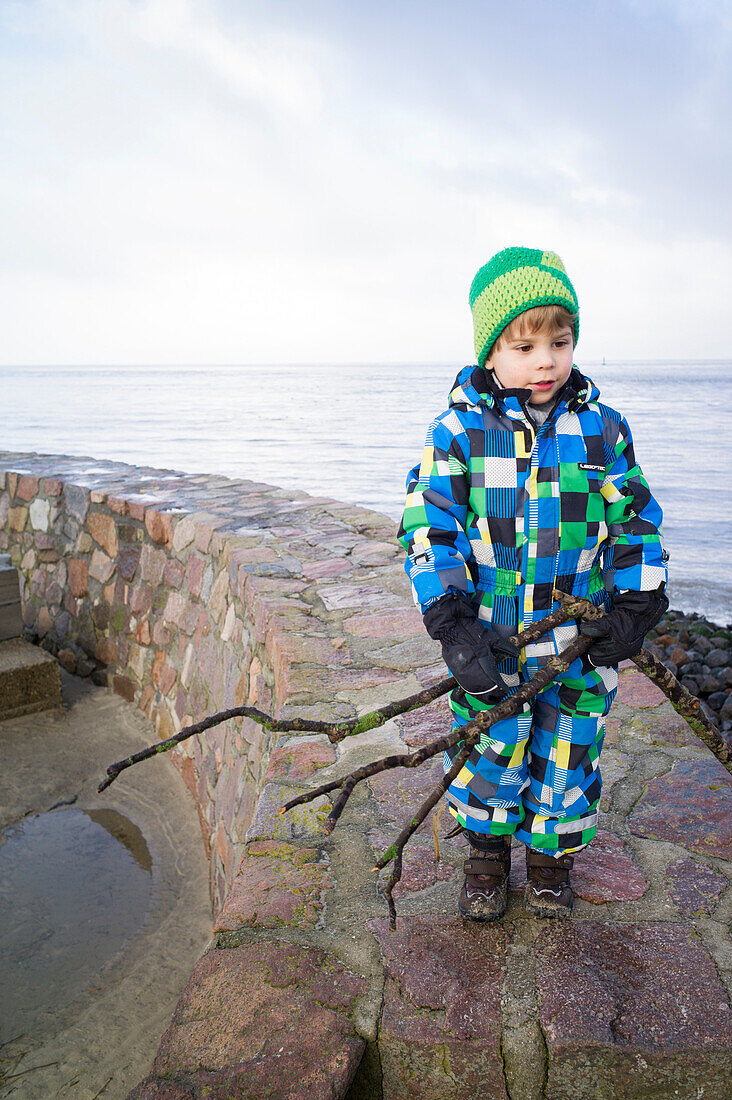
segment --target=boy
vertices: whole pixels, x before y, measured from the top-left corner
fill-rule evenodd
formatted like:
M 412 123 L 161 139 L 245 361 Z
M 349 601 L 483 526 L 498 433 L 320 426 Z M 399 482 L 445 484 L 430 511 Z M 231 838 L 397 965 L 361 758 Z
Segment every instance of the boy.
M 505 913 L 512 835 L 526 844 L 527 878 L 525 905 L 535 916 L 568 917 L 573 897 L 568 877 L 576 853 L 595 836 L 601 785 L 599 762 L 605 720 L 617 688 L 617 664 L 640 650 L 644 636 L 669 606 L 664 591 L 667 574 L 661 536 L 661 512 L 635 459 L 630 431 L 621 415 L 598 401 L 599 390 L 572 365 L 579 317 L 576 293 L 556 253 L 507 247 L 479 270 L 469 290 L 478 366 L 461 369 L 449 398 L 449 408 L 430 425 L 421 463 L 407 475 L 407 502 L 398 536 L 407 553 L 406 567 L 429 634 L 442 643 L 443 659 L 460 686 L 449 696 L 456 729 L 513 691 L 578 635 L 576 623 L 564 624 L 518 654 L 506 639 L 556 609 L 553 587 L 587 598 L 608 612 L 602 620 L 579 627 L 594 640 L 588 654 L 571 665 L 515 717 L 495 724 L 483 737 L 447 794 L 448 806 L 471 843 L 458 910 L 467 919 L 491 922 Z M 446 771 L 459 751 L 456 746 L 445 758 Z

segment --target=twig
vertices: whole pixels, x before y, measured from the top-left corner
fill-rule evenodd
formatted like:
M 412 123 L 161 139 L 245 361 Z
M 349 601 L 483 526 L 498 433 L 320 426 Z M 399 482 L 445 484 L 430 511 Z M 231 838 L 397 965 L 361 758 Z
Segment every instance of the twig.
M 393 863 L 392 872 L 384 889 L 389 908 L 391 928 L 395 927 L 396 911 L 393 899 L 393 889 L 401 878 L 403 851 L 406 844 L 459 772 L 483 733 L 498 721 L 511 716 L 591 647 L 593 639 L 580 634 L 559 655 L 551 658 L 538 673 L 511 695 L 450 734 L 425 746 L 416 753 L 388 757 L 361 768 L 340 780 L 305 793 L 286 805 L 284 810 L 338 788 L 341 793 L 326 823 L 326 831 L 330 834 L 358 781 L 388 768 L 417 766 L 447 747 L 446 742 L 462 745 L 456 761 L 392 844 L 377 861 L 375 871 Z M 700 708 L 699 703 L 647 649 L 633 659 L 637 666 L 662 689 L 679 713 L 683 715 L 705 743 L 731 772 L 729 750 Z M 584 599 L 555 590 L 555 598 L 561 601 L 561 607 L 511 640 L 519 646 L 530 644 L 549 630 L 571 619 L 595 620 L 603 617 L 605 611 Z
M 407 698 L 390 703 L 363 716 L 336 724 L 322 721 L 299 718 L 277 719 L 254 707 L 240 706 L 215 713 L 189 726 L 185 727 L 172 737 L 147 747 L 130 756 L 107 767 L 106 777 L 98 787 L 99 794 L 113 783 L 121 772 L 134 765 L 168 751 L 185 740 L 233 718 L 245 717 L 254 721 L 272 732 L 292 732 L 325 733 L 333 744 L 349 736 L 354 736 L 382 725 L 397 715 L 425 706 L 446 693 L 456 686 L 456 681 L 449 677 Z
M 102 1087 L 95 1095 L 91 1100 L 98 1100 L 98 1099 L 106 1089 L 109 1084 L 114 1079 L 111 1075 Z
M 30 1067 L 27 1069 L 17 1073 L 4 1077 L 0 1083 L 12 1081 L 28 1074 L 44 1068 L 48 1068 L 59 1065 L 58 1060 L 53 1062 Z
M 451 732 L 427 744 L 417 751 L 388 756 L 363 766 L 345 776 L 304 792 L 287 802 L 278 812 L 282 814 L 297 806 L 311 801 L 334 790 L 342 790 L 324 824 L 324 829 L 329 835 L 340 816 L 348 798 L 357 783 L 382 771 L 400 767 L 410 768 L 419 766 L 428 759 L 453 746 L 464 738 L 461 730 Z
M 592 639 L 579 636 L 559 656 L 555 656 L 531 679 L 488 711 L 484 711 L 463 726 L 429 743 L 413 753 L 397 754 L 367 764 L 344 776 L 306 791 L 287 802 L 278 812 L 283 813 L 335 790 L 341 790 L 324 825 L 325 834 L 331 833 L 357 783 L 382 771 L 400 767 L 417 767 L 430 758 L 463 741 L 472 751 L 482 735 L 494 724 L 517 713 L 525 703 L 546 687 L 560 673 L 566 670 L 572 662 L 589 648 Z
M 439 840 L 439 830 L 442 814 L 444 807 L 444 802 L 440 802 L 440 807 L 437 813 L 433 813 L 432 818 L 433 836 L 435 851 L 435 859 L 438 863 L 440 859 Z
M 532 698 L 542 690 L 560 673 L 566 670 L 576 658 L 586 651 L 592 643 L 592 639 L 580 636 L 567 646 L 561 655 L 550 659 L 545 666 L 513 694 L 453 732 L 452 736 L 460 739 L 456 742 L 463 745 L 457 757 L 438 785 L 423 803 L 396 839 L 377 861 L 374 870 L 382 869 L 393 860 L 392 872 L 384 888 L 390 915 L 390 928 L 395 929 L 396 911 L 393 899 L 393 889 L 401 878 L 403 849 L 413 834 L 459 773 L 484 732 L 494 724 L 517 713 L 528 699 Z M 424 748 L 421 752 L 432 748 L 433 743 Z
M 220 711 L 182 729 L 172 737 L 147 747 L 107 767 L 106 776 L 97 789 L 100 794 L 114 782 L 121 772 L 134 765 L 168 751 L 189 738 L 224 722 L 236 718 L 249 718 L 272 732 L 292 732 L 325 733 L 333 744 L 380 726 L 396 716 L 427 705 L 457 686 L 455 679 L 448 677 L 427 688 L 404 699 L 395 701 L 359 717 L 335 724 L 329 722 L 299 718 L 276 719 L 255 707 L 241 706 Z M 526 644 L 529 639 L 521 633 L 511 640 L 519 646 Z
M 551 630 L 574 617 L 571 613 L 562 606 L 542 619 L 528 625 L 518 634 L 508 639 L 519 648 L 532 644 L 538 640 Z M 599 610 L 594 605 L 587 603 L 595 613 Z M 555 598 L 559 590 L 555 590 Z M 601 617 L 603 612 L 599 611 Z
M 699 699 L 690 693 L 661 661 L 645 646 L 640 653 L 630 659 L 667 697 L 678 714 L 683 717 L 694 733 L 732 775 L 732 752 L 717 729 L 704 713 Z M 574 617 L 593 619 L 603 616 L 601 611 L 598 616 L 598 609 L 588 601 L 555 590 L 555 597 L 559 599 L 564 609 Z
M 396 909 L 393 897 L 393 889 L 400 880 L 402 872 L 402 855 L 405 846 L 416 830 L 443 795 L 452 781 L 457 777 L 469 757 L 473 746 L 466 742 L 460 751 L 452 765 L 428 797 L 422 804 L 416 814 L 402 830 L 396 840 L 377 861 L 373 870 L 378 871 L 393 861 L 392 872 L 384 887 L 384 895 L 387 901 L 390 918 L 390 926 L 393 931 L 396 927 Z
M 392 755 L 363 766 L 341 778 L 321 785 L 290 800 L 279 812 L 284 812 L 335 790 L 339 793 L 324 824 L 324 833 L 331 834 L 357 784 L 380 772 L 399 767 L 412 768 L 458 744 L 459 751 L 451 766 L 396 839 L 378 860 L 374 871 L 393 863 L 392 871 L 384 889 L 389 909 L 391 928 L 395 927 L 396 917 L 393 890 L 401 878 L 404 847 L 457 776 L 482 736 L 492 725 L 515 714 L 590 648 L 592 639 L 580 633 L 560 654 L 549 659 L 531 679 L 489 710 L 483 711 L 463 726 L 413 752 Z M 97 790 L 103 791 L 128 767 L 169 750 L 186 739 L 232 718 L 248 717 L 273 732 L 325 733 L 332 744 L 379 726 L 396 716 L 425 706 L 458 685 L 451 676 L 405 699 L 396 701 L 360 717 L 338 724 L 298 718 L 276 719 L 253 707 L 238 707 L 219 712 L 183 729 L 173 737 L 143 750 L 106 768 L 107 776 Z M 699 701 L 687 691 L 660 661 L 645 649 L 632 660 L 667 696 L 677 712 L 683 716 L 697 735 L 732 774 L 732 753 L 701 708 Z M 562 606 L 510 639 L 519 649 L 533 643 L 550 630 L 572 619 L 599 619 L 605 612 L 587 600 L 555 590 L 554 596 Z M 435 856 L 439 860 L 439 848 L 434 817 Z

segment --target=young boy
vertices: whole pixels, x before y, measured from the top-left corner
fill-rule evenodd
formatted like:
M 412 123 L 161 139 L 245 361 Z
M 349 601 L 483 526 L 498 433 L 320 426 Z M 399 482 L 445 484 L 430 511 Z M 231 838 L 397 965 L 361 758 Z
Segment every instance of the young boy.
M 617 688 L 617 664 L 640 650 L 644 636 L 666 610 L 666 556 L 661 541 L 661 512 L 634 457 L 630 428 L 620 414 L 598 401 L 599 390 L 572 365 L 579 317 L 576 293 L 556 253 L 507 247 L 478 271 L 470 290 L 477 365 L 461 369 L 449 398 L 449 408 L 430 425 L 421 463 L 408 474 L 406 506 L 398 536 L 407 553 L 406 568 L 428 632 L 442 644 L 443 659 L 460 686 L 449 697 L 456 729 L 513 691 L 578 635 L 576 622 L 566 623 L 518 653 L 506 639 L 557 608 L 553 588 L 584 597 L 607 610 L 604 619 L 579 627 L 594 640 L 587 656 L 576 660 L 515 717 L 496 723 L 483 737 L 447 794 L 449 808 L 471 845 L 458 909 L 467 920 L 491 921 L 505 913 L 512 835 L 526 844 L 526 907 L 537 916 L 568 917 L 573 895 L 568 881 L 574 853 L 595 836 L 601 787 L 599 763 L 605 721 Z M 445 754 L 446 771 L 460 750 Z

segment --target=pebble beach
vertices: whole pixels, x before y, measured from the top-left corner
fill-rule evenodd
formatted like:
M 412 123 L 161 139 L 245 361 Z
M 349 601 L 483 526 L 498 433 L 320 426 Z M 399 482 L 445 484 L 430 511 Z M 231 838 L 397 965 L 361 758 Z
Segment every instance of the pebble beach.
M 676 610 L 671 610 L 648 635 L 646 643 L 652 651 L 674 674 L 685 688 L 700 699 L 708 717 L 719 727 L 726 741 L 732 746 L 732 629 L 720 626 L 695 613 L 689 614 Z

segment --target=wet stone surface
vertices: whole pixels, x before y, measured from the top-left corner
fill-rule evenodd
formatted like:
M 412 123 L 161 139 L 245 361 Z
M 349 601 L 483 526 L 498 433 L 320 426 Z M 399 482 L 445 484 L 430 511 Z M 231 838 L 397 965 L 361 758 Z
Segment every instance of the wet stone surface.
M 612 794 L 615 784 L 629 773 L 632 765 L 632 757 L 628 754 L 613 748 L 603 748 L 600 761 L 602 780 L 602 790 L 600 806 L 601 810 L 606 811 L 610 808 L 612 801 Z
M 402 738 L 409 747 L 420 747 L 445 735 L 451 730 L 452 722 L 452 716 L 446 698 L 440 698 L 427 706 L 400 716 L 396 721 Z
M 434 758 L 418 768 L 393 770 L 381 773 L 369 779 L 369 785 L 381 809 L 390 821 L 403 825 L 419 807 L 429 792 L 444 774 L 441 758 Z M 429 814 L 417 832 L 431 830 L 431 818 Z
M 605 732 L 603 746 L 604 744 L 603 752 L 610 746 L 618 746 L 620 736 L 623 724 L 619 718 L 611 713 L 606 719 L 604 728 Z
M 41 1011 L 52 1012 L 78 995 L 143 923 L 150 902 L 152 861 L 147 844 L 139 828 L 117 811 L 67 808 L 27 817 L 3 833 L 0 854 L 0 1043 L 29 1028 Z
M 732 745 L 732 623 L 725 628 L 696 614 L 687 615 L 671 610 L 666 617 L 649 634 L 647 642 L 652 652 L 670 668 L 686 688 L 701 699 L 711 709 L 715 721 L 727 743 Z
M 612 901 L 630 901 L 642 897 L 648 889 L 648 884 L 630 850 L 619 837 L 608 831 L 599 830 L 595 838 L 588 847 L 575 854 L 575 861 L 571 876 L 571 885 L 576 896 L 594 904 L 600 904 Z M 516 892 L 523 892 L 526 884 L 525 847 L 513 848 L 510 890 Z
M 634 736 L 639 737 L 655 745 L 673 747 L 687 747 L 693 749 L 698 749 L 700 743 L 684 718 L 677 714 L 669 704 L 658 710 L 648 709 L 640 710 L 634 717 L 632 724 Z
M 395 898 L 423 890 L 441 881 L 458 881 L 458 870 L 444 858 L 436 861 L 434 844 L 430 838 L 425 837 L 422 843 L 408 845 L 404 854 L 402 876 L 394 891 Z M 397 833 L 396 829 L 391 831 L 381 828 L 369 831 L 369 840 L 375 857 L 379 857 L 393 843 Z M 443 857 L 448 846 L 446 841 L 440 840 L 440 847 Z M 467 855 L 467 845 L 463 844 L 464 854 Z
M 728 880 L 710 868 L 689 857 L 671 862 L 667 865 L 665 873 L 669 881 L 669 895 L 681 914 L 690 918 L 710 916 L 714 911 L 720 895 L 728 884 Z
M 310 802 L 302 804 L 283 814 L 279 812 L 288 800 L 302 793 L 301 789 L 271 781 L 265 787 L 259 799 L 253 821 L 247 833 L 247 840 L 266 839 L 293 840 L 322 838 L 322 826 L 332 804 L 324 795 Z
M 172 1097 L 205 1096 L 243 1098 L 287 1097 L 291 1100 L 337 1100 L 344 1095 L 361 1059 L 365 1044 L 355 1033 L 351 1018 L 353 1000 L 367 984 L 323 951 L 294 945 L 265 943 L 209 952 L 197 963 L 162 1041 L 149 1078 L 130 1093 L 130 1100 L 147 1100 L 166 1095 L 166 1087 L 181 1089 L 167 1094 Z
M 335 881 L 323 857 L 316 849 L 295 847 L 289 844 L 271 841 L 255 841 L 248 844 L 232 887 L 214 927 L 214 931 L 236 931 L 245 926 L 274 927 L 281 925 L 302 928 L 314 927 L 324 906 L 323 894 Z
M 701 1095 L 719 1100 L 729 1095 L 729 1059 L 732 1054 L 732 1015 L 727 994 L 712 960 L 692 931 L 679 924 L 642 922 L 635 924 L 587 921 L 549 925 L 540 932 L 535 945 L 541 1023 L 546 1037 L 549 1059 L 548 1097 L 552 1100 L 587 1100 L 589 1077 L 595 1080 L 594 1096 L 609 1100 L 618 1096 L 618 1080 L 623 1080 L 623 1097 Z
M 382 1066 L 384 1096 L 414 1100 L 450 1100 L 470 1096 L 506 1098 L 500 1050 L 500 997 L 505 974 L 505 957 L 514 931 L 509 925 L 473 926 L 451 917 L 400 917 L 395 933 L 390 931 L 386 921 L 371 921 L 369 926 L 379 940 L 387 975 L 379 1043 Z
M 327 741 L 302 741 L 277 746 L 271 754 L 266 779 L 301 780 L 310 778 L 321 768 L 333 763 L 336 758 L 336 752 Z
M 622 672 L 619 678 L 619 683 L 616 701 L 631 707 L 655 707 L 666 701 L 666 697 L 657 686 L 647 679 L 640 671 L 634 669 Z
M 677 762 L 667 775 L 651 779 L 628 819 L 631 831 L 638 836 L 671 841 L 701 854 L 732 860 L 732 777 L 721 764 L 711 758 L 702 758 Z
M 158 1042 L 191 969 L 211 934 L 211 907 L 206 863 L 197 815 L 170 761 L 163 757 L 147 768 L 132 769 L 101 797 L 95 790 L 108 763 L 155 741 L 155 730 L 142 715 L 115 695 L 62 672 L 64 708 L 0 722 L 0 823 L 0 1044 L 0 1095 L 22 1100 L 61 1096 L 90 1100 L 97 1095 L 121 1100 L 149 1069 Z
M 648 883 L 628 847 L 619 837 L 608 831 L 599 830 L 593 842 L 576 856 L 572 877 L 573 888 L 577 896 L 594 904 L 612 901 L 630 901 L 642 897 L 648 889 Z

